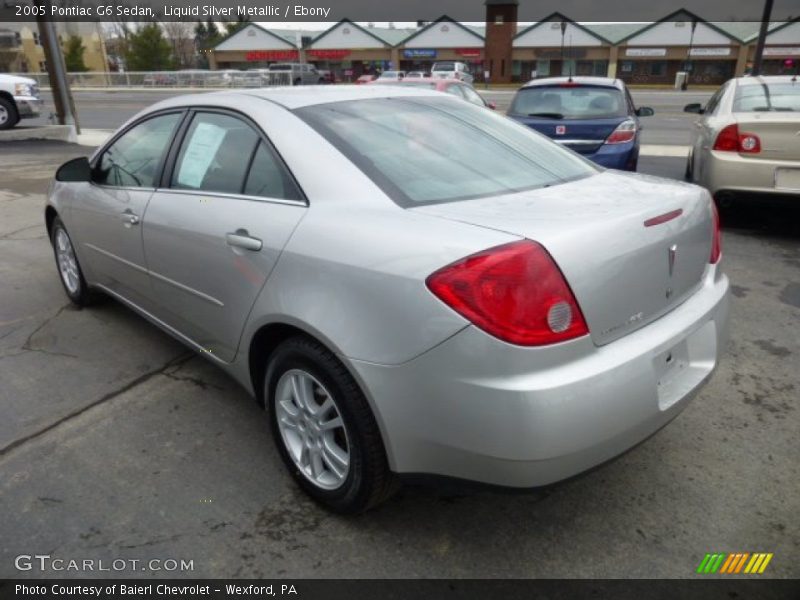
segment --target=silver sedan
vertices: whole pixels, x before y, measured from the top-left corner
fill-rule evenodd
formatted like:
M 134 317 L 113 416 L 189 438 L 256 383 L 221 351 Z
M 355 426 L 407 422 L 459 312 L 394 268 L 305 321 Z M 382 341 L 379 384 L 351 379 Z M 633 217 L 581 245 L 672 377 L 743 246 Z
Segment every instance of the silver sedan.
M 329 86 L 217 93 L 170 98 L 136 115 L 92 156 L 62 165 L 48 195 L 45 217 L 65 293 L 77 304 L 88 305 L 99 291 L 121 301 L 229 373 L 266 407 L 278 451 L 299 485 L 322 504 L 341 512 L 359 512 L 388 497 L 405 474 L 430 474 L 516 487 L 541 486 L 570 476 L 616 456 L 665 425 L 682 410 L 715 370 L 727 334 L 729 283 L 722 271 L 719 224 L 708 192 L 699 187 L 636 174 L 604 170 L 510 119 L 443 94 L 415 88 Z

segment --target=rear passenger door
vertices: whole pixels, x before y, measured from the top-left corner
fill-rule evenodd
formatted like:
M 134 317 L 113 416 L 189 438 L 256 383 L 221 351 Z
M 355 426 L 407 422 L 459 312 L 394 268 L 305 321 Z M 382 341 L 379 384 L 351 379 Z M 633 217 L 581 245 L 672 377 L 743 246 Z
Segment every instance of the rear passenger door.
M 298 185 L 276 151 L 260 130 L 244 116 L 224 110 L 205 109 L 194 111 L 183 127 L 181 143 L 173 148 L 160 187 L 152 197 L 143 223 L 143 239 L 159 318 L 215 358 L 228 362 L 234 358 L 241 333 L 251 308 L 291 234 L 306 210 L 306 201 Z

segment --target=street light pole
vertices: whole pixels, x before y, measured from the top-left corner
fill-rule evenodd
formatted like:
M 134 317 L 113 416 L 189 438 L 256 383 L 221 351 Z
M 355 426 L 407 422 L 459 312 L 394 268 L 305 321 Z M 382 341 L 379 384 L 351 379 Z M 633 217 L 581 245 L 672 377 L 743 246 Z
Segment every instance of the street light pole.
M 45 55 L 47 70 L 59 124 L 75 127 L 75 133 L 80 133 L 79 125 L 77 120 L 69 86 L 63 54 L 59 43 L 54 24 L 47 16 L 37 16 L 37 22 L 41 41 Z M 45 8 L 44 13 L 49 14 L 50 0 L 38 0 L 37 5 Z
M 560 55 L 562 76 L 564 69 L 564 50 L 565 34 L 567 26 L 566 21 L 561 21 L 560 25 L 561 35 L 561 48 Z
M 765 42 L 773 5 L 773 0 L 765 0 L 764 10 L 763 12 L 756 49 L 752 71 L 752 75 L 760 75 L 762 67 L 763 54 Z
M 693 43 L 693 40 L 698 22 L 697 19 L 693 18 L 691 26 L 691 31 L 688 51 L 687 52 L 686 75 L 681 87 L 682 91 L 688 90 L 688 85 L 692 70 L 692 63 L 691 59 Z

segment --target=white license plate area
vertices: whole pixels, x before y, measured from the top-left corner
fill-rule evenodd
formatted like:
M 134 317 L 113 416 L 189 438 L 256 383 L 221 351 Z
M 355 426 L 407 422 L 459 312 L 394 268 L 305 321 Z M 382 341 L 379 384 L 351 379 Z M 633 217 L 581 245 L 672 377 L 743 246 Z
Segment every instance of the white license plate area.
M 775 188 L 794 191 L 800 191 L 800 169 L 792 168 L 776 168 L 775 173 Z

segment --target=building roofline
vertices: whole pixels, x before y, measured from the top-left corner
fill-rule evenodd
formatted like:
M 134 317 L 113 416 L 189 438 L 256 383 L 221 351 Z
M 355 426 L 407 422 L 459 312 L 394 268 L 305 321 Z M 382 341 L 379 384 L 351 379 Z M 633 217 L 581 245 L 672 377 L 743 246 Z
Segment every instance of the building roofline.
M 377 35 L 365 28 L 354 22 L 348 18 L 344 18 L 325 30 L 319 35 L 313 38 L 309 44 L 309 47 L 313 46 L 317 41 L 323 38 L 341 25 L 346 23 L 354 27 L 367 34 L 382 44 L 389 47 L 393 47 L 393 45 L 386 40 L 381 38 Z
M 548 15 L 536 23 L 532 24 L 516 34 L 513 39 L 515 39 L 545 23 L 552 21 L 556 17 L 561 21 L 567 22 L 573 25 L 599 40 L 610 45 L 615 45 L 610 40 L 596 33 L 577 22 L 557 11 Z
M 395 47 L 400 47 L 405 45 L 409 41 L 436 25 L 443 22 L 448 22 L 454 24 L 463 30 L 473 35 L 480 40 L 485 41 L 485 37 L 470 29 L 446 15 L 442 15 L 437 19 L 398 42 Z
M 640 29 L 618 40 L 615 45 L 619 46 L 631 39 L 647 31 L 664 22 L 676 21 L 675 16 L 682 14 L 688 15 L 694 21 L 701 23 L 728 38 L 740 44 L 744 42 L 736 36 L 723 30 L 707 20 L 684 8 L 680 8 L 664 17 L 647 25 Z
M 260 30 L 285 43 L 290 45 L 293 49 L 298 49 L 298 46 L 294 43 L 283 37 L 278 35 L 257 23 L 252 22 L 240 28 L 236 31 L 227 35 L 216 44 L 213 46 L 212 50 L 216 50 L 220 45 L 229 40 L 242 33 L 251 27 L 256 27 Z

